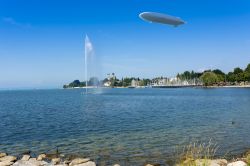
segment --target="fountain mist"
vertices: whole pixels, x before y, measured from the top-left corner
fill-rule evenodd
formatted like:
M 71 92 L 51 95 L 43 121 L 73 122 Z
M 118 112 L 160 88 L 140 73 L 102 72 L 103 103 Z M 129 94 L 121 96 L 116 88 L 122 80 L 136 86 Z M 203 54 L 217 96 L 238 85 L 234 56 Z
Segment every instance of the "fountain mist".
M 90 89 L 97 89 L 95 88 L 99 85 L 98 74 L 97 64 L 98 64 L 95 57 L 93 44 L 91 42 L 88 36 L 86 34 L 85 41 L 85 72 L 86 90 L 86 94 L 89 93 L 88 90 L 89 87 L 93 87 Z

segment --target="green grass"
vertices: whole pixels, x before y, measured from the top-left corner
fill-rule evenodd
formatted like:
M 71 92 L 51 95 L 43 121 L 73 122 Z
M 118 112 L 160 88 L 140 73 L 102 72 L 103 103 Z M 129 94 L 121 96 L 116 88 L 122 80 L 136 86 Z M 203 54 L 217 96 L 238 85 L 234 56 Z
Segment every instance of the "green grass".
M 250 166 L 250 153 L 249 151 L 246 155 L 246 161 L 248 166 Z
M 176 165 L 181 166 L 206 166 L 210 165 L 211 158 L 212 159 L 213 159 L 218 148 L 217 144 L 212 143 L 211 139 L 208 143 L 201 143 L 197 142 L 191 143 L 183 148 L 181 149 L 183 150 L 179 151 L 176 152 L 177 156 L 176 159 L 177 157 Z

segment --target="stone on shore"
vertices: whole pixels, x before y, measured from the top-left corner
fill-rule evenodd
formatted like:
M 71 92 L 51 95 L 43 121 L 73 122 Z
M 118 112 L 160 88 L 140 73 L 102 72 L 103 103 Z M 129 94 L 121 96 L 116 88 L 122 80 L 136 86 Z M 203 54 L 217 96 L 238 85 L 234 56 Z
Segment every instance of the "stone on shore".
M 216 160 L 212 160 L 212 164 L 218 164 L 220 166 L 226 166 L 228 162 L 226 159 L 214 159 Z
M 63 162 L 64 165 L 69 165 L 71 161 L 67 160 L 66 160 L 64 161 Z
M 46 155 L 44 154 L 40 154 L 37 158 L 38 161 L 41 161 L 46 158 Z
M 30 155 L 23 155 L 22 159 L 20 160 L 27 161 L 30 159 Z
M 15 162 L 6 161 L 2 161 L 1 163 L 0 161 L 0 166 L 9 166 L 13 164 Z
M 43 161 L 38 161 L 34 158 L 30 158 L 28 161 L 20 160 L 19 160 L 12 165 L 15 166 L 44 166 L 48 164 L 47 162 Z
M 195 162 L 196 166 L 201 166 L 205 165 L 214 166 L 223 166 L 227 165 L 227 160 L 223 159 L 213 159 L 215 160 L 207 159 L 197 159 L 199 160 L 195 160 Z
M 0 161 L 4 162 L 2 161 L 7 161 L 12 162 L 17 160 L 18 159 L 14 156 L 3 156 L 5 157 L 1 157 L 0 160 Z
M 72 166 L 80 164 L 85 163 L 91 160 L 88 158 L 77 158 L 73 160 L 72 160 L 70 164 L 68 165 L 71 166 Z
M 75 165 L 76 166 L 96 166 L 95 162 L 91 161 L 89 161 L 87 162 Z
M 7 154 L 5 153 L 0 153 L 0 158 L 3 157 L 7 156 Z
M 60 163 L 61 159 L 59 158 L 53 158 L 52 161 L 53 164 L 55 165 Z
M 237 162 L 230 163 L 226 166 L 247 166 L 247 164 L 245 162 L 241 161 L 235 161 Z

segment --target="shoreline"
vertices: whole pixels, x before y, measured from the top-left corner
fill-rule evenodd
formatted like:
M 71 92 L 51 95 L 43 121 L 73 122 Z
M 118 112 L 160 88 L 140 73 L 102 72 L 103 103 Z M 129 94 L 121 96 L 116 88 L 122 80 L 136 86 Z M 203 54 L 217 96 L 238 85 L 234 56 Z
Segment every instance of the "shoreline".
M 92 87 L 78 87 L 62 88 L 65 89 L 93 89 L 97 88 L 106 89 L 144 89 L 151 88 L 155 89 L 158 88 L 156 89 L 178 88 L 205 88 L 203 89 L 208 88 L 250 88 L 250 85 L 233 85 L 229 86 L 231 85 L 225 86 L 203 86 L 197 85 L 193 85 L 191 86 L 156 86 L 152 87 L 148 86 L 149 87 L 142 86 L 132 87 L 134 88 L 128 87 L 96 87 L 90 86 Z
M 30 152 L 19 155 L 16 157 L 0 151 L 0 166 L 96 166 L 100 165 L 105 166 L 105 165 L 114 166 L 124 166 L 120 163 L 104 164 L 104 165 L 87 157 L 70 156 L 66 156 L 61 154 L 57 151 L 56 153 L 48 154 L 43 153 L 36 156 L 30 154 Z M 232 155 L 230 159 L 226 159 L 222 157 L 218 157 L 213 156 L 207 157 L 208 156 L 197 158 L 187 157 L 189 152 L 186 152 L 184 158 L 181 157 L 171 164 L 163 164 L 169 166 L 250 166 L 250 151 L 247 151 L 243 154 L 237 156 L 241 157 L 233 157 Z M 138 165 L 147 166 L 163 166 L 162 164 L 156 163 L 142 163 Z M 194 149 L 190 150 L 195 153 Z

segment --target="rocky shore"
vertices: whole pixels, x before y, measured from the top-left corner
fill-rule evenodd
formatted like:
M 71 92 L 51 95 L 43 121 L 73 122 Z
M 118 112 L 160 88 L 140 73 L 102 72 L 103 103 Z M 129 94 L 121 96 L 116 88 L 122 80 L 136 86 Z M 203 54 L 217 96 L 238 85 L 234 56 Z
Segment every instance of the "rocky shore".
M 65 159 L 58 157 L 53 157 L 49 155 L 43 154 L 38 155 L 36 158 L 30 156 L 30 155 L 26 154 L 18 158 L 19 157 L 12 156 L 5 153 L 0 153 L 0 166 L 94 166 L 98 165 L 95 162 L 88 158 L 83 158 Z M 244 157 L 232 160 L 230 162 L 225 159 L 198 159 L 193 161 L 187 160 L 189 161 L 185 161 L 180 164 L 175 164 L 175 166 L 250 166 L 250 153 Z M 159 164 L 155 165 L 151 164 L 147 164 L 144 166 L 160 166 Z M 120 166 L 119 164 L 115 164 L 112 166 Z
M 8 155 L 5 153 L 0 153 L 0 166 L 12 166 L 10 165 L 17 166 L 59 166 L 96 166 L 96 163 L 92 161 L 88 158 L 76 158 L 71 160 L 63 159 L 58 157 L 52 158 L 51 157 L 46 155 L 47 154 L 41 154 L 35 158 L 33 158 L 29 155 L 27 154 L 23 155 L 19 160 L 18 158 L 14 156 Z

